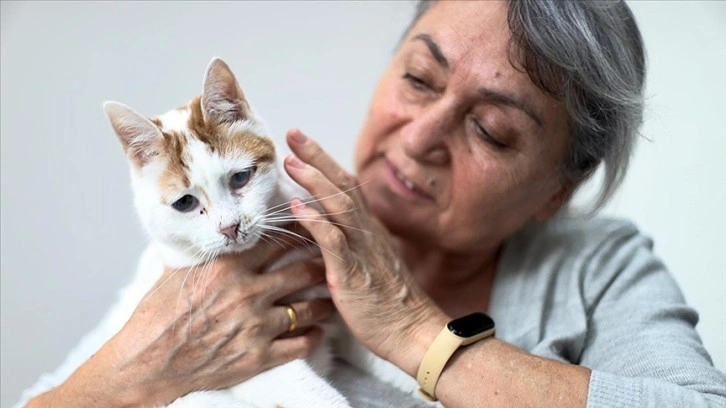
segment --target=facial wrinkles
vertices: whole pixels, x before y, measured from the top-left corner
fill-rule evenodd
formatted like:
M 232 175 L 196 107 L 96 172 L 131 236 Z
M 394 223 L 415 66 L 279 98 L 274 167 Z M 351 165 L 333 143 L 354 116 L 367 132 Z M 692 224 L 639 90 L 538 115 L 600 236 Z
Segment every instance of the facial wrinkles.
M 437 25 L 432 24 L 431 30 L 441 43 L 440 45 L 455 63 L 452 67 L 452 72 L 457 73 L 454 84 L 462 85 L 462 92 L 470 92 L 477 90 L 481 97 L 486 98 L 486 92 L 492 91 L 512 97 L 514 101 L 528 105 L 524 110 L 538 112 L 543 109 L 533 109 L 532 102 L 543 99 L 541 91 L 532 84 L 527 74 L 519 69 L 512 66 L 512 58 L 510 45 L 511 35 L 507 22 L 507 9 L 504 3 L 484 2 L 485 9 L 481 11 L 480 2 L 464 3 L 464 8 L 451 7 L 455 13 L 472 13 L 476 11 L 477 18 L 473 20 L 464 16 L 460 18 L 439 19 L 445 21 L 457 21 L 457 24 Z M 542 115 L 534 114 L 540 118 L 534 119 L 528 116 L 519 119 L 519 115 L 528 115 L 498 98 L 493 98 L 495 105 L 518 117 L 518 122 L 523 123 L 541 120 Z M 477 7 L 477 10 L 466 10 L 466 6 Z M 461 2 L 452 4 L 462 6 Z
M 517 71 L 510 64 L 507 56 L 509 36 L 508 29 L 479 31 L 477 36 L 465 35 L 471 32 L 454 25 L 447 25 L 448 33 L 430 35 L 435 39 L 444 38 L 439 44 L 447 58 L 452 61 L 446 90 L 461 103 L 465 103 L 466 96 L 482 84 L 504 89 L 525 89 L 529 84 L 525 82 L 525 74 Z M 543 178 L 532 165 L 543 162 L 532 158 L 504 156 L 499 151 L 488 154 L 486 149 L 478 152 L 488 157 L 474 155 L 472 168 L 462 169 L 462 172 L 490 172 L 500 179 L 488 181 L 503 189 L 502 193 L 507 194 L 517 193 L 518 189 L 524 187 L 535 178 Z M 500 123 L 496 127 L 499 132 L 512 132 L 507 123 L 501 123 L 503 117 L 519 116 L 517 112 L 497 113 L 495 119 L 487 121 L 490 127 Z M 519 133 L 524 128 L 531 137 L 541 136 L 532 133 L 540 133 L 534 129 L 532 118 L 527 118 L 526 126 L 519 125 Z M 466 138 L 466 152 L 476 151 L 476 142 Z M 469 177 L 470 184 L 467 188 L 480 188 L 480 179 Z M 550 186 L 538 184 L 533 188 L 539 191 Z M 540 143 L 534 143 L 538 146 L 537 153 L 545 153 Z M 520 191 L 518 195 L 530 196 L 527 191 Z M 485 58 L 489 55 L 494 55 L 498 58 Z M 485 47 L 481 44 L 492 44 Z M 491 18 L 496 18 L 492 13 Z

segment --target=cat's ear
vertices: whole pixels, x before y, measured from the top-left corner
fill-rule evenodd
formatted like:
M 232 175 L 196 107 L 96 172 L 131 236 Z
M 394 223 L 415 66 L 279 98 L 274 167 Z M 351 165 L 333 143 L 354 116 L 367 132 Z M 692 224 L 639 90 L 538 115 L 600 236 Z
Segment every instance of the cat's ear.
M 218 58 L 214 58 L 209 64 L 206 71 L 201 102 L 202 110 L 205 122 L 210 122 L 215 124 L 230 123 L 246 119 L 249 113 L 249 106 L 241 89 L 234 75 L 226 63 Z
M 138 168 L 142 167 L 150 161 L 153 157 L 158 155 L 158 149 L 159 143 L 163 138 L 161 131 L 152 121 L 125 105 L 117 102 L 108 101 L 103 104 L 104 110 L 117 136 L 121 142 L 127 155 Z

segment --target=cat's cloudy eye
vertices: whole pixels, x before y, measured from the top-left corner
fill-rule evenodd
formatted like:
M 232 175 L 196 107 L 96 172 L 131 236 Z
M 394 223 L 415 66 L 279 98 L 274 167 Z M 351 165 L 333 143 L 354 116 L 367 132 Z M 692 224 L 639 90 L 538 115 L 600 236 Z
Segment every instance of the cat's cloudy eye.
M 187 194 L 182 197 L 178 200 L 172 203 L 172 207 L 178 211 L 183 212 L 188 212 L 196 208 L 199 203 L 196 197 Z
M 230 189 L 235 190 L 242 188 L 248 183 L 257 167 L 255 166 L 249 168 L 239 172 L 233 174 L 230 180 Z

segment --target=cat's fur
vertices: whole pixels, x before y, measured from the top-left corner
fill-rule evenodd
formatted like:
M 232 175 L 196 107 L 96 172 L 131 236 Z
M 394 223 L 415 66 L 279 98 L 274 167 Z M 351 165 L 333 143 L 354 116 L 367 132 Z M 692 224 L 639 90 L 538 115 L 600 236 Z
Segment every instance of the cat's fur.
M 262 121 L 249 104 L 229 67 L 222 60 L 214 58 L 210 63 L 205 74 L 202 95 L 182 107 L 150 119 L 119 103 L 106 102 L 104 108 L 129 160 L 135 205 L 141 221 L 152 241 L 141 258 L 134 281 L 122 291 L 121 298 L 109 319 L 118 331 L 162 274 L 164 267 L 190 267 L 203 264 L 224 253 L 249 251 L 275 220 L 289 219 L 288 201 L 294 197 L 304 198 L 309 195 L 286 175 L 276 157 L 275 148 Z M 210 408 L 245 407 L 268 408 L 350 407 L 345 398 L 324 379 L 333 365 L 330 345 L 326 342 L 306 360 L 297 360 L 269 370 L 227 390 L 194 392 L 176 400 L 167 407 L 178 408 Z M 326 339 L 335 339 L 339 356 L 382 381 L 388 382 L 408 393 L 416 393 L 417 385 L 415 380 L 390 363 L 377 357 L 359 343 L 339 323 L 325 326 Z M 192 195 L 199 202 L 192 210 L 183 212 L 173 207 L 183 196 Z M 327 296 L 325 287 L 317 287 L 297 295 L 297 299 Z M 233 176 L 253 169 L 247 182 L 239 188 L 233 186 Z M 289 254 L 275 265 L 283 264 L 300 255 Z M 204 267 L 196 271 L 203 275 Z M 287 217 L 279 212 L 286 211 Z
M 123 312 L 114 318 L 119 330 L 162 273 L 164 264 L 171 267 L 189 267 L 207 262 L 220 254 L 250 250 L 271 223 L 269 216 L 277 206 L 283 207 L 294 196 L 306 194 L 283 173 L 276 159 L 275 150 L 262 121 L 250 106 L 229 67 L 221 59 L 213 59 L 207 68 L 202 94 L 186 105 L 149 120 L 122 104 L 111 102 L 104 103 L 104 109 L 129 159 L 136 209 L 151 241 L 141 260 L 134 282 L 122 292 Z M 175 400 L 169 407 L 221 407 L 349 407 L 347 401 L 323 379 L 331 367 L 332 356 L 328 345 L 322 345 L 306 360 L 297 360 L 270 370 L 227 390 L 195 392 Z M 194 208 L 188 211 L 185 202 Z

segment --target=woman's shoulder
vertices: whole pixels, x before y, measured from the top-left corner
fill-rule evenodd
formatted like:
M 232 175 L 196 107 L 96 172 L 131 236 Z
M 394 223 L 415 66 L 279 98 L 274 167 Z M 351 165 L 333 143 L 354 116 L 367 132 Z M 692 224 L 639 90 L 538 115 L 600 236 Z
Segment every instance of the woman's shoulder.
M 560 215 L 547 222 L 526 227 L 505 247 L 505 259 L 504 266 L 509 274 L 520 277 L 519 281 L 524 285 L 548 283 L 543 290 L 554 291 L 561 295 L 566 292 L 569 297 L 580 297 L 587 307 L 594 306 L 605 293 L 620 296 L 625 293 L 646 292 L 667 298 L 678 303 L 683 302 L 683 295 L 675 280 L 655 251 L 653 240 L 630 220 L 601 216 L 587 218 Z
M 544 241 L 562 243 L 569 243 L 578 247 L 588 247 L 597 246 L 609 240 L 638 236 L 646 237 L 633 222 L 627 219 L 604 216 L 593 216 L 589 217 L 566 214 L 560 214 L 546 222 L 535 225 L 529 225 L 522 230 L 520 239 L 532 241 Z
M 672 294 L 674 299 L 683 299 L 680 289 L 659 256 L 654 251 L 653 240 L 630 220 L 601 216 L 587 218 L 560 215 L 544 223 L 528 226 L 513 237 L 506 245 L 502 265 L 508 275 L 518 276 L 522 284 L 549 282 L 557 285 L 547 284 L 551 289 L 577 291 L 571 295 L 594 300 L 607 290 L 621 289 L 630 291 L 642 288 L 645 282 L 664 293 Z
M 627 220 L 600 216 L 588 218 L 560 216 L 545 223 L 528 226 L 513 237 L 506 245 L 496 280 L 495 309 L 506 321 L 529 322 L 529 325 L 520 325 L 504 332 L 517 346 L 554 358 L 576 361 L 583 347 L 590 321 L 594 316 L 603 319 L 596 311 L 601 309 L 605 319 L 618 318 L 632 309 L 643 309 L 643 303 L 661 304 L 665 307 L 684 306 L 684 299 L 678 286 L 667 269 L 653 250 L 653 241 L 640 231 L 634 223 Z M 568 346 L 555 353 L 549 348 L 561 335 L 573 341 L 565 342 Z M 547 330 L 552 341 L 545 341 L 537 334 Z M 522 299 L 528 299 L 529 308 L 517 308 Z M 686 316 L 690 322 L 695 316 L 689 311 Z M 514 319 L 510 318 L 513 313 L 519 313 Z
M 506 251 L 516 253 L 521 261 L 533 264 L 541 264 L 549 262 L 554 262 L 559 264 L 575 262 L 579 263 L 593 258 L 604 252 L 611 254 L 616 253 L 631 252 L 636 247 L 652 252 L 653 243 L 652 239 L 641 231 L 633 222 L 625 219 L 602 216 L 586 217 L 561 214 L 543 223 L 530 224 L 512 237 L 506 244 Z

